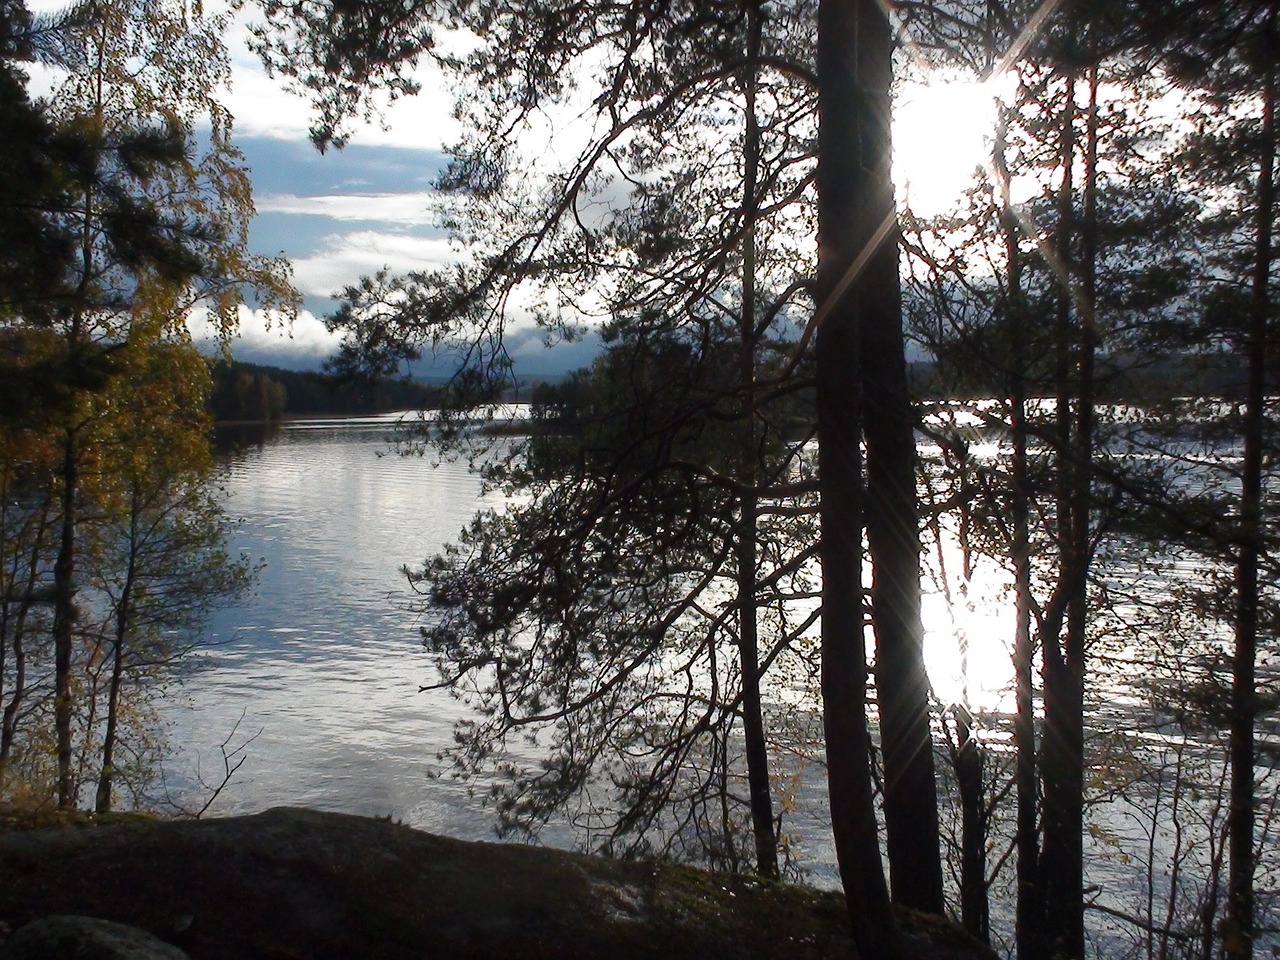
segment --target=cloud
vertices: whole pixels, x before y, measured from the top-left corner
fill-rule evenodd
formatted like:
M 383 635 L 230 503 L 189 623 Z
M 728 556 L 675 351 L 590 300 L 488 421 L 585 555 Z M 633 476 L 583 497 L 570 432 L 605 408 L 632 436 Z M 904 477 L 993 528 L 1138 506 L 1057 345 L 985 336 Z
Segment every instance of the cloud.
M 302 98 L 285 90 L 279 80 L 268 77 L 257 60 L 241 48 L 234 53 L 231 85 L 220 100 L 233 116 L 237 136 L 263 137 L 294 141 L 307 139 L 311 118 L 311 108 Z
M 259 212 L 324 217 L 341 221 L 374 221 L 382 223 L 412 226 L 427 226 L 434 223 L 437 215 L 434 211 L 436 196 L 432 191 L 364 194 L 359 193 L 316 195 L 308 196 L 283 193 L 256 197 L 256 205 Z
M 305 296 L 327 297 L 358 280 L 362 276 L 372 274 L 385 267 L 395 274 L 447 265 L 460 259 L 458 249 L 446 238 L 364 230 L 341 234 L 331 234 L 322 238 L 320 248 L 306 256 L 293 258 L 294 283 Z
M 242 13 L 226 37 L 232 56 L 232 86 L 222 100 L 235 117 L 237 134 L 287 140 L 305 140 L 316 115 L 306 98 L 287 91 L 281 79 L 268 76 L 258 58 L 248 48 L 249 30 Z M 421 85 L 421 93 L 391 102 L 384 96 L 373 96 L 374 118 L 372 122 L 357 121 L 352 124 L 352 142 L 372 146 L 387 146 L 434 150 L 458 138 L 460 128 L 452 115 L 453 98 L 439 68 L 429 61 L 425 61 L 413 74 Z
M 309 311 L 302 311 L 292 323 L 264 311 L 241 307 L 238 330 L 229 345 L 233 357 L 237 360 L 298 370 L 317 370 L 323 361 L 335 352 L 342 338 L 326 330 L 321 320 Z M 224 345 L 203 311 L 196 310 L 187 321 L 193 340 L 204 354 L 216 354 Z
M 323 362 L 335 353 L 342 337 L 326 330 L 321 319 L 309 311 L 303 310 L 292 324 L 265 311 L 241 307 L 237 332 L 228 345 L 232 356 L 239 361 L 303 371 L 319 371 Z M 516 373 L 523 375 L 556 374 L 589 364 L 600 349 L 598 334 L 589 331 L 582 338 L 569 342 L 559 341 L 548 347 L 546 331 L 525 324 L 509 329 L 505 345 L 516 364 Z M 202 310 L 196 310 L 187 321 L 193 340 L 205 355 L 217 355 L 223 348 L 224 344 Z M 454 369 L 457 357 L 447 352 L 439 357 L 428 356 L 414 366 L 418 375 L 446 375 Z

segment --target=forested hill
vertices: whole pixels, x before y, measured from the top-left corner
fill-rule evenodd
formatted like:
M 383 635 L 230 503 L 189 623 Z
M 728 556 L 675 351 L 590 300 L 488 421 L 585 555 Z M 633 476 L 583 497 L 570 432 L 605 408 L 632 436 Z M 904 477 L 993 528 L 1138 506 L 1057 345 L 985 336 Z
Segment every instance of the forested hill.
M 211 412 L 219 422 L 279 420 L 288 417 L 323 415 L 357 415 L 431 406 L 438 395 L 438 387 L 415 380 L 389 379 L 376 382 L 343 381 L 313 372 L 301 372 L 234 361 L 219 361 L 212 367 Z
M 1186 354 L 1170 353 L 1160 357 L 1122 355 L 1099 358 L 1095 371 L 1097 399 L 1107 402 L 1139 403 L 1179 396 L 1213 397 L 1233 401 L 1244 400 L 1246 385 L 1246 370 L 1235 356 L 1220 353 Z M 993 371 L 971 366 L 958 370 L 953 366 L 941 367 L 933 361 L 921 360 L 908 364 L 908 377 L 913 397 L 925 400 L 967 399 L 1002 395 L 1002 388 Z M 1029 388 L 1034 395 L 1052 396 L 1052 382 L 1029 379 Z M 1278 388 L 1273 384 L 1268 387 L 1269 392 Z
M 219 422 L 260 422 L 315 415 L 361 415 L 435 406 L 440 386 L 419 380 L 387 379 L 375 382 L 343 380 L 315 372 L 304 372 L 231 360 L 213 364 L 210 410 Z M 1237 398 L 1242 392 L 1242 370 L 1229 358 L 1172 358 L 1129 366 L 1122 371 L 1105 364 L 1099 393 L 1114 401 L 1183 394 Z M 922 400 L 994 395 L 1000 391 L 997 385 L 979 380 L 958 384 L 946 380 L 929 360 L 909 363 L 913 392 Z M 523 378 L 506 399 L 522 399 L 530 394 L 535 402 L 571 403 L 582 383 L 573 376 L 537 376 Z

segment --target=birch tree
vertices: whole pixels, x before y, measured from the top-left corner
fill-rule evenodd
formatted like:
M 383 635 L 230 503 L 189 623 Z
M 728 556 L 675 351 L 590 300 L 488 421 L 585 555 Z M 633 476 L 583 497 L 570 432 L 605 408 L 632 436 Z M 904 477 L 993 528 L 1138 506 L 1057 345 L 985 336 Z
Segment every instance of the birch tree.
M 97 5 L 84 28 L 75 35 L 66 76 L 51 99 L 51 112 L 58 123 L 83 130 L 95 145 L 101 177 L 78 186 L 76 205 L 63 214 L 77 238 L 77 258 L 64 283 L 64 301 L 55 324 L 66 344 L 68 367 L 106 365 L 103 375 L 109 379 L 112 352 L 134 337 L 134 320 L 140 315 L 163 322 L 145 327 L 167 336 L 182 335 L 188 310 L 202 303 L 225 332 L 234 326 L 245 289 L 257 288 L 273 306 L 289 308 L 292 302 L 282 263 L 247 254 L 247 225 L 252 209 L 246 172 L 230 139 L 231 119 L 215 96 L 229 69 L 222 37 L 226 21 L 204 16 L 180 3 L 141 2 Z M 59 804 L 73 806 L 71 657 L 76 616 L 77 552 L 83 443 L 92 418 L 90 398 L 83 397 L 65 425 L 62 442 L 60 544 L 54 575 L 55 706 L 59 773 Z M 208 123 L 208 146 L 197 155 L 193 148 L 196 123 Z M 132 227 L 126 234 L 107 228 L 122 221 Z
M 256 291 L 265 306 L 289 313 L 295 301 L 283 262 L 248 254 L 247 231 L 252 209 L 247 172 L 231 140 L 231 118 L 215 98 L 229 71 L 223 40 L 227 22 L 180 3 L 97 3 L 51 26 L 58 40 L 54 93 L 39 108 L 48 143 L 61 146 L 43 156 L 59 188 L 42 197 L 36 212 L 44 230 L 61 244 L 65 255 L 49 264 L 38 291 L 10 285 L 6 327 L 51 332 L 58 345 L 40 377 L 46 394 L 58 395 L 59 465 L 51 480 L 57 493 L 57 548 L 52 577 L 55 718 L 58 804 L 73 806 L 78 792 L 73 761 L 73 656 L 79 616 L 76 594 L 85 581 L 80 555 L 82 517 L 96 465 L 89 443 L 101 419 L 101 392 L 120 374 L 124 350 L 144 350 L 185 337 L 188 312 L 198 306 L 210 312 L 225 333 L 232 330 L 247 291 Z M 31 33 L 23 7 L 8 4 L 9 22 Z M 206 145 L 196 150 L 198 132 Z

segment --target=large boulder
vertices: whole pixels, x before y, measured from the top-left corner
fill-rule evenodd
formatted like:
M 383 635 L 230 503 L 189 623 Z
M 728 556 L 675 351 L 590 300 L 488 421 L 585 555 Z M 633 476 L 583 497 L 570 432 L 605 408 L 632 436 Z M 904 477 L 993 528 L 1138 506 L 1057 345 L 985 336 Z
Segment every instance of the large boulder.
M 466 842 L 425 833 L 383 820 L 297 809 L 277 809 L 253 816 L 215 820 L 79 825 L 0 832 L 0 920 L 13 927 L 50 914 L 91 914 L 148 930 L 181 946 L 193 960 L 420 960 L 432 959 L 565 960 L 606 957 L 610 960 L 738 960 L 846 958 L 853 953 L 843 899 L 836 894 L 707 873 L 666 863 L 616 861 L 512 844 Z M 919 957 L 985 960 L 988 956 L 954 927 L 940 921 L 908 935 Z
M 15 931 L 0 948 L 0 960 L 190 960 L 183 951 L 137 928 L 93 917 L 63 915 L 46 917 L 32 922 Z

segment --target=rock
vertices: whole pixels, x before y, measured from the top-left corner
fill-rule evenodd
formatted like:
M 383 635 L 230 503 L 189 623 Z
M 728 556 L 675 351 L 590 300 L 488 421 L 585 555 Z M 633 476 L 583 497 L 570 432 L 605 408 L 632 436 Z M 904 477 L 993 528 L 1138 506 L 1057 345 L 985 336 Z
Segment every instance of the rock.
M 195 918 L 189 914 L 184 914 L 175 918 L 171 926 L 171 931 L 175 937 L 186 934 L 191 928 Z
M 21 927 L 0 948 L 0 960 L 189 960 L 186 953 L 140 929 L 109 921 L 90 917 L 65 915 L 45 917 Z
M 839 894 L 716 874 L 661 862 L 608 860 L 516 844 L 471 843 L 421 832 L 382 820 L 308 810 L 277 809 L 256 815 L 218 820 L 72 825 L 0 832 L 0 917 L 16 925 L 51 915 L 89 913 L 177 939 L 191 960 L 597 960 L 845 960 L 853 953 L 845 905 Z M 994 955 L 945 922 L 917 930 L 915 921 L 906 930 L 913 960 L 996 960 Z

